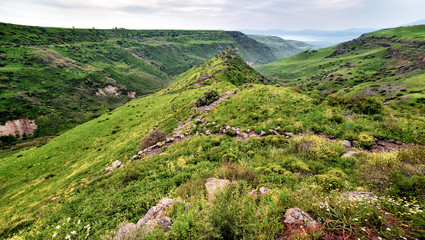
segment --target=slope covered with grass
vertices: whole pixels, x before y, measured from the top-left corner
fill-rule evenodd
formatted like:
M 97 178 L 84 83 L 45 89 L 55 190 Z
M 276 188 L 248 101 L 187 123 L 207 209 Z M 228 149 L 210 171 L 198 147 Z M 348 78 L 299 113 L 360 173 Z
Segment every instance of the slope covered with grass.
M 275 55 L 277 59 L 285 58 L 296 54 L 307 50 L 314 50 L 318 48 L 314 46 L 300 41 L 282 39 L 281 37 L 264 35 L 247 35 L 251 38 L 254 39 L 259 42 L 263 43 L 270 47 L 274 52 L 274 56 Z
M 0 23 L 0 124 L 4 124 L 6 121 L 26 117 L 35 121 L 38 126 L 35 135 L 39 137 L 59 134 L 81 123 L 105 113 L 137 97 L 149 94 L 159 90 L 174 77 L 201 62 L 214 56 L 229 46 L 237 49 L 245 61 L 263 64 L 276 59 L 269 47 L 250 38 L 239 32 L 213 31 L 136 30 L 116 29 L 107 30 L 89 29 L 75 29 L 32 27 Z M 2 144 L 12 144 L 18 139 L 3 137 Z
M 379 104 L 379 112 L 364 112 L 322 102 L 286 87 L 262 84 L 260 75 L 242 61 L 233 51 L 228 50 L 181 75 L 167 88 L 157 93 L 133 101 L 105 115 L 74 128 L 43 146 L 5 156 L 0 163 L 1 186 L 0 191 L 0 236 L 5 238 L 24 239 L 70 238 L 75 239 L 110 237 L 125 222 L 136 222 L 164 196 L 180 200 L 165 213 L 172 218 L 173 225 L 166 234 L 159 226 L 145 238 L 150 239 L 251 239 L 256 238 L 273 239 L 285 237 L 289 227 L 283 221 L 286 210 L 296 206 L 311 214 L 320 224 L 319 232 L 303 231 L 296 238 L 342 239 L 379 237 L 393 239 L 401 236 L 407 238 L 423 236 L 424 216 L 424 173 L 420 170 L 423 165 L 424 118 L 420 115 L 402 119 L 398 128 L 392 128 L 393 108 Z M 139 150 L 140 141 L 154 130 L 164 131 L 168 137 L 184 136 L 178 140 L 155 143 L 155 151 L 141 153 L 133 157 Z M 230 180 L 234 183 L 218 193 L 215 198 L 208 197 L 204 184 L 211 177 Z M 371 191 L 378 196 L 362 201 L 352 201 L 340 195 L 353 190 Z M 376 145 L 390 136 L 401 142 L 398 149 L 391 152 L 379 151 Z M 208 91 L 216 91 L 220 97 L 211 105 L 196 107 L 196 101 Z M 262 197 L 249 196 L 247 192 L 260 187 L 272 189 L 267 195 Z M 109 173 L 104 168 L 119 159 L 124 166 Z M 350 140 L 353 146 L 348 148 L 343 146 L 342 140 Z M 350 157 L 340 157 L 349 150 L 357 151 Z M 204 74 L 209 76 L 201 81 L 196 81 Z M 408 144 L 417 141 L 417 147 Z
M 348 97 L 371 96 L 378 98 L 398 111 L 402 108 L 424 109 L 425 75 L 425 63 L 423 58 L 425 25 L 416 26 L 382 30 L 366 34 L 357 39 L 328 48 L 317 51 L 306 51 L 290 58 L 278 60 L 274 62 L 257 68 L 257 70 L 272 77 L 278 82 L 298 87 L 313 96 L 325 96 L 332 95 Z

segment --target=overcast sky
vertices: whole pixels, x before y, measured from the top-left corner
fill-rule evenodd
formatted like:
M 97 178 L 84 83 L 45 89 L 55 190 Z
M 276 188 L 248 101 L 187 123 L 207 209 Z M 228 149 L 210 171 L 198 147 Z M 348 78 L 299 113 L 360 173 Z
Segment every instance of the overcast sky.
M 291 30 L 314 29 L 335 30 L 353 28 L 381 28 L 397 26 L 425 18 L 425 0 L 420 0 L 0 0 L 0 21 L 10 23 L 27 25 L 86 28 L 105 28 L 122 27 L 130 29 L 222 29 L 226 30 L 245 29 L 282 29 Z

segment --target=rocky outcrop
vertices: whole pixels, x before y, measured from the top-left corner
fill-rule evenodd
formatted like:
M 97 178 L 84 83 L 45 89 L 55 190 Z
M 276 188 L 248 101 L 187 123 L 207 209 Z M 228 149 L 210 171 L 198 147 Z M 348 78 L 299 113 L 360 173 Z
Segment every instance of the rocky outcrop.
M 0 136 L 4 136 L 11 135 L 18 136 L 22 137 L 24 134 L 27 135 L 31 135 L 33 134 L 35 129 L 37 129 L 37 126 L 33 120 L 29 120 L 28 118 L 24 117 L 23 118 L 15 120 L 10 120 L 5 123 L 5 125 L 0 125 Z
M 305 233 L 311 234 L 317 231 L 319 231 L 320 227 L 319 223 L 312 218 L 309 214 L 303 211 L 297 207 L 293 208 L 291 208 L 286 211 L 285 216 L 284 223 L 286 227 L 285 234 L 284 232 L 285 237 L 289 239 L 293 239 L 295 237 Z
M 155 226 L 161 226 L 165 233 L 172 227 L 172 219 L 166 216 L 165 217 L 165 213 L 166 209 L 173 205 L 175 201 L 169 198 L 162 198 L 157 205 L 149 209 L 145 216 L 138 221 L 137 224 L 132 223 L 128 223 L 120 227 L 118 231 L 114 235 L 113 239 L 143 239 L 144 236 L 149 233 L 153 230 Z
M 220 190 L 224 188 L 228 185 L 230 184 L 230 182 L 229 180 L 221 179 L 209 178 L 205 186 L 207 190 L 209 198 L 210 197 L 214 196 L 215 193 Z

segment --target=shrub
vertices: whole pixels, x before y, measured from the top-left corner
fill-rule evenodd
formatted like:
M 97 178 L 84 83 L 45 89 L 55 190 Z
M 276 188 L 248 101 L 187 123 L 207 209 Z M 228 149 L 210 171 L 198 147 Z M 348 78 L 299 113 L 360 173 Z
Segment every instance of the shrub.
M 219 96 L 218 92 L 213 90 L 210 90 L 206 92 L 197 99 L 195 105 L 198 107 L 205 106 L 210 104 L 217 100 L 218 100 Z
M 373 144 L 374 144 L 374 140 L 373 136 L 363 133 L 358 136 L 358 144 L 362 147 L 368 149 L 370 149 Z
M 142 150 L 154 145 L 159 142 L 164 141 L 166 138 L 167 133 L 165 131 L 156 129 L 156 130 L 151 131 L 148 135 L 141 139 L 141 145 L 139 146 L 139 150 Z
M 382 103 L 379 99 L 372 97 L 368 97 L 364 99 L 357 100 L 354 110 L 360 113 L 367 114 L 378 114 L 382 112 L 383 107 Z
M 339 169 L 331 169 L 325 174 L 316 175 L 315 177 L 317 182 L 326 190 L 328 191 L 336 189 L 342 189 L 344 186 L 344 181 L 346 177 L 346 174 Z

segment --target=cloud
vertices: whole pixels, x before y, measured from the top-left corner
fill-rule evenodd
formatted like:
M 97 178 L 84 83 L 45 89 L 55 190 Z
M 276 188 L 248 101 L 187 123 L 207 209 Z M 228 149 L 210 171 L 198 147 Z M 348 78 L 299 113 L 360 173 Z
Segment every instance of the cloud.
M 277 28 L 293 30 L 310 28 L 327 29 L 339 29 L 357 27 L 389 27 L 395 24 L 401 24 L 423 18 L 423 12 L 425 5 L 424 0 L 300 0 L 187 0 L 183 1 L 171 0 L 0 0 L 0 21 L 7 21 L 12 23 L 51 26 L 66 26 L 108 28 L 118 26 L 122 27 L 144 29 L 148 28 L 209 29 L 240 29 L 247 28 L 268 29 Z

